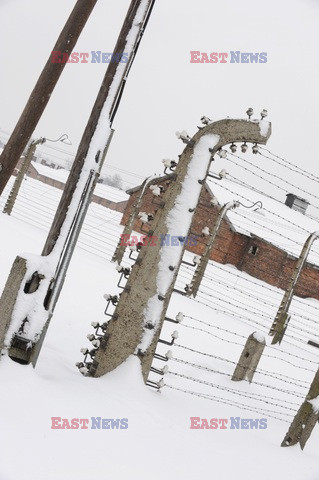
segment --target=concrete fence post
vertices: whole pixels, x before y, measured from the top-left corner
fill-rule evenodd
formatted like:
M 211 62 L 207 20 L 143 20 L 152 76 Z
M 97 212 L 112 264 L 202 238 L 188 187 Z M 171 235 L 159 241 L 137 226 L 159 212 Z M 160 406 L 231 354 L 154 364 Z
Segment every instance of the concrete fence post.
M 39 139 L 39 140 L 31 142 L 26 155 L 23 159 L 21 165 L 20 169 L 17 173 L 15 180 L 3 210 L 3 214 L 4 213 L 8 215 L 11 215 L 12 211 L 20 189 L 21 185 L 30 165 L 34 155 L 36 148 L 39 143 L 43 143 L 43 139 Z
M 204 251 L 196 268 L 191 281 L 187 288 L 186 294 L 195 298 L 197 294 L 206 270 L 214 244 L 216 238 L 222 225 L 223 220 L 229 210 L 239 207 L 239 202 L 233 201 L 224 205 L 219 212 L 217 219 L 212 232 L 208 241 L 205 247 Z
M 138 214 L 140 210 L 145 191 L 148 184 L 154 177 L 148 177 L 142 184 L 142 188 L 134 206 L 133 210 L 130 215 L 127 224 L 126 224 L 118 242 L 117 246 L 113 255 L 112 260 L 113 262 L 117 262 L 120 264 L 123 258 L 126 248 L 126 243 L 123 238 L 129 238 L 126 236 L 131 236 L 134 226 L 135 221 L 138 217 Z
M 262 335 L 258 334 L 255 332 L 249 336 L 243 350 L 238 363 L 233 374 L 232 379 L 234 381 L 238 381 L 247 380 L 251 383 L 257 368 L 266 344 L 265 339 Z
M 125 287 L 114 310 L 113 317 L 107 323 L 102 337 L 99 337 L 99 345 L 94 353 L 94 358 L 88 366 L 88 375 L 98 377 L 110 372 L 122 363 L 131 355 L 137 352 L 141 361 L 143 378 L 147 380 L 151 365 L 174 286 L 180 267 L 185 247 L 184 243 L 167 266 L 167 274 L 169 281 L 165 287 L 165 294 L 161 295 L 157 280 L 159 274 L 161 257 L 163 253 L 161 244 L 158 242 L 153 246 L 142 245 L 137 261 L 133 266 Z M 201 186 L 195 195 L 189 196 L 189 205 L 183 203 L 183 216 L 179 210 L 178 217 L 183 220 L 173 222 L 176 235 L 181 235 L 180 230 L 186 235 L 184 221 L 187 217 L 188 235 L 194 213 L 198 207 L 200 197 L 209 170 L 212 157 L 225 145 L 235 142 L 246 142 L 266 144 L 271 132 L 271 125 L 267 122 L 227 119 L 214 122 L 204 127 L 191 138 L 185 135 L 182 139 L 187 145 L 184 150 L 175 171 L 174 179 L 169 188 L 163 195 L 162 202 L 163 208 L 158 210 L 152 222 L 152 231 L 148 234 L 160 239 L 168 234 L 169 230 L 167 221 L 171 212 L 176 206 L 177 199 L 182 195 L 183 185 L 191 170 L 192 181 Z M 192 165 L 194 154 L 198 149 L 201 160 L 200 171 Z M 152 323 L 146 321 L 146 310 L 152 318 Z M 176 250 L 176 246 L 164 247 Z
M 284 295 L 271 328 L 268 335 L 273 336 L 272 344 L 281 343 L 289 323 L 290 317 L 288 313 L 289 309 L 299 277 L 306 262 L 312 246 L 313 242 L 317 239 L 319 235 L 319 231 L 311 234 L 307 239 L 304 245 L 300 255 L 297 261 L 294 271 Z
M 281 445 L 283 447 L 292 446 L 299 443 L 302 450 L 303 450 L 315 426 L 319 419 L 319 368 L 316 373 L 305 400 L 299 409 Z M 313 400 L 316 400 L 315 404 L 312 403 Z
M 0 320 L 0 352 L 2 351 L 5 345 L 5 339 L 12 317 L 13 311 L 20 288 L 22 282 L 25 277 L 27 270 L 27 263 L 25 259 L 18 256 L 15 260 L 12 266 L 11 270 L 4 288 L 3 293 L 0 299 L 0 309 L 1 313 Z

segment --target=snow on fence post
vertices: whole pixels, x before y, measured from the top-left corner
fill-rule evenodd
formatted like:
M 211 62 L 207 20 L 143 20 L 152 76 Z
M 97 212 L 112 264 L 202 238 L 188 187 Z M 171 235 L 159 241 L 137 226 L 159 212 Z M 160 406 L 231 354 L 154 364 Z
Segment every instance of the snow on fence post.
M 249 336 L 243 350 L 238 363 L 232 376 L 231 380 L 236 381 L 247 380 L 251 383 L 256 370 L 263 352 L 266 344 L 264 336 L 256 332 L 255 332 Z
M 319 419 L 319 368 L 316 373 L 305 400 L 299 409 L 281 445 L 283 447 L 293 446 L 299 443 L 302 450 L 303 450 L 315 426 Z
M 89 362 L 87 375 L 99 377 L 113 370 L 127 359 L 131 354 L 137 353 L 141 361 L 144 381 L 147 381 L 156 347 L 185 249 L 185 244 L 181 241 L 179 245 L 155 244 L 142 246 L 137 261 L 133 266 L 129 278 L 117 304 L 112 318 L 106 324 L 103 337 L 99 340 L 100 346 L 96 348 L 91 362 Z M 183 238 L 188 236 L 194 213 L 198 207 L 200 195 L 208 173 L 213 156 L 225 145 L 236 142 L 246 142 L 266 144 L 271 132 L 271 124 L 263 120 L 243 120 L 225 119 L 210 124 L 202 128 L 191 138 L 184 132 L 178 135 L 186 145 L 175 171 L 174 180 L 162 197 L 163 208 L 158 210 L 152 223 L 152 231 L 148 234 L 154 238 Z
M 12 266 L 11 271 L 4 288 L 3 293 L 0 299 L 0 313 L 1 311 L 0 320 L 0 356 L 2 351 L 5 346 L 5 339 L 12 317 L 13 311 L 20 288 L 21 283 L 25 277 L 27 270 L 26 260 L 18 256 L 15 260 Z
M 289 313 L 289 309 L 299 277 L 306 262 L 311 249 L 312 245 L 319 235 L 319 230 L 309 235 L 304 245 L 300 255 L 296 263 L 294 271 L 284 295 L 271 328 L 268 335 L 273 336 L 272 344 L 281 343 L 289 323 L 290 317 Z

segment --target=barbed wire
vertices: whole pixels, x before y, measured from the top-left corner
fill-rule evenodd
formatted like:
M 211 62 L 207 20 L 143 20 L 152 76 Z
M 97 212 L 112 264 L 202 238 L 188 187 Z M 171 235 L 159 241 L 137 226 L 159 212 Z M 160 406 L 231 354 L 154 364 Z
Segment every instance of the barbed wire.
M 282 182 L 294 188 L 296 188 L 304 193 L 313 197 L 319 200 L 318 196 L 301 188 L 301 187 L 293 184 L 276 174 L 268 171 L 259 166 L 254 164 L 245 158 L 239 156 L 231 152 L 227 151 L 227 155 L 231 155 L 231 156 L 236 158 L 247 164 L 253 166 L 257 170 L 263 172 L 263 173 L 272 177 L 278 179 Z M 282 187 L 281 187 L 267 179 L 266 179 L 240 164 L 228 158 L 228 160 L 247 171 L 248 171 L 259 178 L 284 191 L 288 193 L 290 192 Z M 264 154 L 260 153 L 259 154 L 264 157 L 267 158 Z M 313 205 L 313 207 L 319 209 L 319 208 Z
M 245 278 L 244 276 L 229 270 L 226 271 L 226 268 L 222 264 L 218 264 L 214 261 L 213 268 L 218 269 L 243 281 L 247 282 L 278 295 L 283 296 L 283 291 L 278 288 L 279 287 L 271 286 L 263 281 L 263 285 L 256 281 L 251 279 L 256 277 L 251 277 L 248 273 L 242 272 L 246 276 L 250 278 Z M 313 305 L 308 303 L 305 305 L 305 300 L 301 300 L 296 296 L 294 296 L 294 302 L 302 304 L 302 308 L 305 308 L 305 306 L 310 307 L 318 311 L 319 313 L 319 308 L 317 305 Z M 193 268 L 186 265 L 182 265 L 182 267 L 190 270 Z M 213 279 L 213 277 L 210 277 L 207 273 L 205 274 L 209 279 Z M 310 317 L 305 317 L 308 318 Z
M 274 405 L 279 406 L 284 409 L 291 410 L 295 412 L 296 409 L 289 407 L 283 406 L 269 402 L 268 400 L 273 400 L 277 402 L 284 402 L 287 404 L 293 405 L 298 407 L 301 405 L 294 402 L 287 401 L 287 399 L 281 399 L 273 397 L 264 394 L 259 394 L 255 392 L 242 392 L 230 387 L 226 387 L 221 385 L 216 385 L 214 382 L 214 387 L 217 388 L 237 394 L 242 394 L 248 398 L 257 399 L 255 400 Z M 189 362 L 185 360 L 173 357 L 172 361 L 192 367 L 196 369 L 204 370 L 210 373 L 215 373 L 220 374 L 221 372 L 218 370 L 213 369 L 200 365 Z M 227 372 L 222 372 L 222 374 L 232 377 L 232 375 L 225 373 Z
M 216 241 L 212 248 L 212 252 L 219 252 L 223 254 L 225 263 L 229 259 L 230 262 L 233 257 L 235 266 L 238 262 L 238 256 L 228 250 L 224 250 L 216 245 Z M 254 272 L 256 273 L 260 272 L 260 274 L 266 274 L 268 279 L 272 278 L 278 282 L 278 273 L 273 273 L 269 270 L 265 270 L 259 265 L 254 265 Z M 304 270 L 302 274 L 304 279 L 309 278 L 312 282 L 313 280 L 310 275 Z M 229 241 L 229 238 L 222 235 L 221 236 L 220 231 L 216 236 L 220 239 L 224 239 Z M 242 244 L 238 243 L 235 239 L 231 244 L 240 246 L 242 249 Z M 260 280 L 264 282 L 262 275 Z M 297 261 L 297 258 L 294 254 L 293 256 Z M 275 247 L 279 249 L 281 247 Z M 279 288 L 278 286 L 274 288 Z M 259 277 L 254 277 L 257 278 Z
M 298 403 L 288 402 L 285 400 L 281 400 L 277 398 L 252 392 L 252 393 L 248 394 L 248 392 L 242 392 L 235 389 L 214 383 L 207 382 L 203 380 L 197 379 L 199 383 L 203 383 L 217 389 L 218 390 L 222 390 L 226 392 L 231 393 L 240 397 L 248 398 L 252 400 L 270 405 L 281 408 L 284 410 L 288 410 L 292 411 L 296 413 L 296 409 L 270 401 L 272 399 L 277 401 L 282 401 L 288 404 L 294 405 L 297 407 L 301 406 Z M 183 360 L 176 360 L 176 362 L 197 368 L 198 367 L 190 362 L 187 362 Z M 219 373 L 218 370 L 214 370 L 206 368 L 202 368 L 210 372 Z M 181 374 L 177 372 L 171 372 L 171 371 L 167 374 L 171 373 L 178 376 L 184 376 L 186 375 Z M 190 380 L 191 378 L 193 381 L 193 377 L 186 376 Z
M 300 365 L 294 364 L 285 359 L 272 355 L 263 353 L 263 357 L 267 357 L 275 359 L 280 360 L 297 368 L 298 368 L 314 373 L 314 371 L 305 367 L 301 367 Z M 281 353 L 285 354 L 283 355 L 291 356 L 300 360 L 313 364 L 318 368 L 318 362 L 311 360 L 289 352 L 286 351 Z M 227 340 L 221 337 L 215 337 L 225 342 L 243 347 L 244 345 L 240 343 L 229 340 Z M 276 348 L 276 347 L 269 345 L 267 345 L 267 349 L 275 350 L 278 354 L 281 351 Z M 174 343 L 174 345 L 179 345 L 176 343 Z M 295 347 L 297 346 L 293 345 L 291 345 Z
M 187 315 L 184 314 L 184 318 L 188 318 L 197 322 L 218 330 L 224 332 L 237 336 L 246 340 L 247 338 L 246 336 L 238 334 L 239 333 L 234 332 L 218 326 L 209 324 L 210 323 L 204 322 L 204 321 L 191 316 Z M 184 322 L 179 325 L 184 326 L 185 326 L 185 324 Z M 198 328 L 194 327 L 192 327 L 196 329 Z
M 259 146 L 260 149 L 266 151 L 271 155 L 276 158 L 283 161 L 285 163 L 283 164 L 275 160 L 274 158 L 265 156 L 265 158 L 269 159 L 278 164 L 281 165 L 290 170 L 300 174 L 308 178 L 317 182 L 319 179 L 319 177 L 312 173 L 308 171 L 303 169 L 295 164 L 273 153 L 265 147 Z M 301 171 L 299 172 L 290 168 L 292 166 L 296 168 L 297 169 Z M 286 165 L 290 165 L 290 167 L 289 167 Z
M 210 180 L 208 180 L 208 182 L 221 188 L 231 193 L 236 196 L 238 196 L 245 200 L 249 202 L 252 202 L 252 200 L 246 197 L 242 194 L 237 192 L 235 192 L 227 187 L 221 182 L 217 184 L 214 182 Z M 278 217 L 282 219 L 286 222 L 298 227 L 299 226 L 298 225 L 283 217 L 276 213 L 271 211 L 264 207 L 263 208 L 264 211 L 269 213 L 274 216 Z M 309 235 L 314 232 L 310 232 L 309 230 L 302 228 L 304 227 L 299 227 L 301 230 L 305 231 Z M 311 250 L 317 254 L 318 254 L 318 251 L 314 248 Z M 303 244 L 296 242 L 295 241 L 296 245 L 304 246 L 303 245 Z M 288 239 L 291 241 L 290 237 L 285 237 Z M 295 253 L 292 253 L 293 256 L 295 256 Z M 235 211 L 232 213 L 236 213 Z M 259 225 L 262 226 L 263 228 L 263 225 Z
M 253 407 L 227 399 L 211 395 L 195 392 L 170 385 L 165 382 L 165 387 L 195 396 L 219 403 L 225 405 L 236 406 L 243 410 L 249 411 L 263 415 L 265 415 L 265 412 L 261 410 L 258 410 Z M 271 414 L 278 412 L 269 410 L 270 413 L 267 412 L 267 416 L 286 423 L 292 423 L 290 421 Z
M 214 295 L 213 296 L 210 292 L 208 293 L 202 288 L 199 293 L 198 293 L 196 299 L 199 295 L 201 298 L 204 294 L 205 295 L 209 296 L 209 298 L 217 299 L 220 301 L 233 306 L 237 307 L 237 305 L 242 305 L 244 304 L 236 299 L 236 304 L 232 302 L 225 297 L 224 298 Z M 268 320 L 273 318 L 269 315 L 263 314 L 261 310 L 256 308 L 253 310 L 247 308 L 243 306 L 244 307 L 238 307 L 241 309 L 252 314 L 257 313 L 262 317 Z M 182 275 L 179 276 L 183 278 L 187 280 L 188 280 L 188 278 Z
M 237 216 L 248 220 L 249 222 L 254 224 L 264 229 L 265 230 L 270 232 L 286 240 L 289 240 L 289 244 L 286 244 L 286 246 L 285 251 L 296 257 L 296 253 L 290 250 L 288 250 L 287 246 L 291 243 L 293 243 L 298 246 L 303 247 L 305 243 L 296 242 L 292 242 L 292 241 L 291 237 L 289 237 L 279 232 L 274 230 L 268 226 L 265 225 L 258 222 L 245 214 L 243 210 L 239 211 L 234 210 L 233 214 Z M 313 249 L 312 252 L 313 255 L 317 256 L 319 255 L 317 251 Z
M 310 234 L 311 232 L 303 227 L 283 216 L 273 211 L 268 209 L 264 206 L 263 205 L 262 210 L 290 224 L 298 229 Z M 241 193 L 235 192 L 231 190 L 227 187 L 225 186 L 224 182 L 215 183 L 210 177 L 206 180 L 210 183 L 228 191 L 234 195 L 236 195 L 251 203 L 253 201 L 252 200 L 246 197 Z M 284 204 L 274 197 L 268 194 L 266 196 L 271 199 L 275 201 L 280 203 L 281 205 L 285 205 Z M 249 185 L 247 183 L 247 190 L 255 191 L 254 190 L 254 186 L 253 188 Z M 265 194 L 261 191 L 257 192 L 264 195 Z
M 204 382 L 198 379 L 195 379 L 191 377 L 185 377 L 184 375 L 184 378 L 188 378 L 192 380 L 193 381 L 197 381 L 200 383 L 204 383 L 207 385 L 213 386 L 214 388 L 218 388 L 222 390 L 227 391 L 231 393 L 235 393 L 237 395 L 242 396 L 247 398 L 251 398 L 256 400 L 283 408 L 287 410 L 293 410 L 293 409 L 269 402 L 255 398 L 258 394 L 253 394 L 256 396 L 254 397 L 246 395 L 243 393 L 237 392 L 233 389 L 227 389 L 227 387 L 224 387 L 220 385 L 217 386 L 209 383 L 208 382 Z M 262 313 L 262 310 L 259 309 L 252 306 L 253 310 L 247 310 L 248 313 L 255 314 L 256 312 L 260 312 L 260 316 L 262 316 L 265 318 L 272 318 Z M 213 370 L 206 368 L 208 367 L 201 366 L 194 364 L 181 360 L 178 360 L 182 363 L 185 363 L 189 365 L 194 366 L 194 368 L 204 369 L 208 371 L 212 371 Z M 196 329 L 207 333 L 212 334 L 206 330 L 200 329 Z M 182 325 L 188 328 L 195 328 L 186 325 Z M 287 393 L 292 393 L 287 391 L 282 390 L 278 390 Z M 231 334 L 240 336 L 234 332 L 231 332 Z M 182 375 L 175 372 L 175 376 L 176 375 L 182 376 Z M 285 381 L 277 377 L 274 377 L 281 381 Z M 261 302 L 265 305 L 267 305 L 267 302 Z M 227 302 L 231 305 L 236 306 L 230 302 Z M 286 381 L 286 383 L 294 384 L 292 382 L 288 382 Z M 275 400 L 274 397 L 267 397 Z M 235 364 L 235 362 L 229 361 L 231 363 Z M 240 305 L 244 305 L 240 302 L 239 303 Z M 226 374 L 222 372 L 217 372 L 217 373 L 221 373 Z M 274 232 L 273 230 L 269 229 L 270 231 Z M 223 359 L 223 361 L 228 361 L 225 359 Z M 268 388 L 274 388 L 269 386 L 268 386 Z M 292 402 L 285 402 L 287 403 L 291 403 L 292 405 Z M 258 222 L 253 222 L 256 223 L 258 226 Z M 289 238 L 287 237 L 283 237 L 287 239 Z M 224 341 L 228 341 L 225 338 Z M 263 374 L 259 372 L 258 372 L 256 373 Z M 247 319 L 251 321 L 253 320 L 249 319 Z M 260 325 L 264 327 L 261 323 Z M 246 338 L 242 336 L 241 336 L 242 338 Z M 290 336 L 292 337 L 290 338 L 296 338 L 294 337 Z M 266 386 L 266 385 L 261 384 L 261 385 Z M 94 228 L 98 228 L 98 225 L 97 227 Z M 171 373 L 174 374 L 174 372 Z M 218 338 L 220 337 L 215 337 Z M 270 376 L 272 375 L 267 375 Z
M 170 370 L 167 374 L 167 375 L 171 375 L 186 379 L 191 381 L 195 383 L 197 383 L 221 390 L 225 391 L 229 391 L 229 393 L 235 393 L 224 387 L 222 387 L 218 385 L 213 384 L 213 383 L 198 379 L 197 378 L 171 371 Z M 305 397 L 294 392 L 290 392 L 289 390 L 285 390 L 276 388 L 277 387 L 268 386 L 259 382 L 254 382 L 254 384 L 263 386 L 278 391 L 295 396 L 298 396 L 299 398 L 303 398 Z M 236 395 L 244 397 L 248 398 L 247 397 L 247 395 L 243 394 L 240 392 L 236 392 Z M 289 415 L 285 413 L 280 414 L 285 415 L 289 416 Z M 225 373 L 221 372 L 219 372 L 223 374 Z M 229 376 L 228 373 L 227 376 Z
M 277 311 L 280 304 L 276 304 L 270 301 L 262 300 L 259 296 L 265 297 L 265 295 L 260 292 L 258 296 L 250 293 L 241 289 L 236 286 L 230 285 L 222 281 L 215 277 L 210 277 L 205 271 L 205 276 L 203 277 L 202 284 L 208 287 L 210 286 L 204 282 L 209 279 L 209 281 L 226 288 L 228 290 L 235 290 L 240 293 L 244 296 L 252 299 L 264 305 L 273 307 Z M 297 322 L 303 325 L 308 326 L 308 324 L 300 321 L 299 317 L 307 320 L 312 323 L 315 323 L 316 326 L 318 326 L 318 322 L 315 320 L 298 312 L 294 312 L 298 316 Z M 290 308 L 291 315 L 294 311 L 295 308 Z M 258 285 L 257 283 L 254 284 Z M 310 332 L 313 333 L 315 332 Z
M 237 312 L 235 312 L 229 308 L 223 312 L 226 313 L 241 321 L 241 323 L 248 323 L 248 325 L 256 325 L 262 329 L 267 335 L 269 327 L 253 319 L 243 315 Z M 286 344 L 289 344 L 300 350 L 301 350 L 315 356 L 317 355 L 311 352 L 306 349 L 297 345 L 289 343 L 286 338 L 290 338 L 303 345 L 306 345 L 303 340 L 288 333 L 285 333 L 285 340 Z M 202 304 L 217 311 L 222 311 L 198 299 L 205 298 L 198 292 L 196 299 L 197 302 Z M 217 299 L 220 297 L 215 297 L 211 295 L 205 294 L 208 296 Z M 230 302 L 224 301 L 227 303 L 231 304 Z M 306 339 L 308 338 L 302 335 Z M 246 320 L 246 322 L 242 320 Z
M 318 332 L 312 331 L 299 326 L 298 325 L 299 324 L 304 326 L 308 325 L 294 317 L 293 321 L 289 323 L 289 329 L 295 330 L 299 335 L 301 337 L 308 341 L 310 335 L 314 337 L 318 336 Z M 221 298 L 210 294 L 210 286 L 206 285 L 203 278 L 201 285 L 202 287 L 200 292 L 208 296 L 216 299 L 221 300 Z M 255 308 L 254 311 L 250 311 L 253 313 L 257 313 L 259 316 L 269 318 L 273 322 L 277 313 L 278 307 L 277 307 L 276 311 L 273 316 L 267 315 L 267 317 L 261 313 L 259 313 L 263 311 L 262 310 Z M 237 305 L 243 305 L 244 304 L 236 299 L 236 303 L 228 302 L 232 305 L 237 307 Z M 311 321 L 317 325 L 317 322 L 305 316 L 311 323 Z M 207 290 L 206 291 L 202 288 L 206 286 Z M 225 297 L 222 300 L 226 303 Z M 219 293 L 215 289 L 214 292 Z M 225 294 L 222 291 L 221 294 Z M 294 321 L 297 325 L 294 325 Z M 244 300 L 244 298 L 240 297 L 241 298 Z M 217 284 L 218 286 L 218 281 Z M 260 302 L 263 303 L 265 302 Z M 265 327 L 266 329 L 266 324 Z M 292 312 L 291 313 L 292 316 Z
M 260 292 L 260 296 L 249 294 L 235 286 L 230 286 L 224 282 L 222 282 L 217 279 L 205 275 L 202 280 L 201 285 L 205 287 L 210 288 L 209 284 L 204 282 L 206 280 L 213 283 L 215 287 L 221 286 L 223 290 L 221 293 L 224 293 L 224 288 L 233 292 L 236 291 L 240 299 L 244 300 L 249 297 L 259 304 L 266 306 L 269 308 L 274 318 L 278 310 L 280 304 L 275 304 L 272 302 L 266 301 L 261 299 L 262 294 Z M 297 326 L 300 325 L 310 328 L 308 322 L 313 323 L 318 328 L 318 323 L 317 321 L 298 312 L 292 307 L 289 310 L 292 318 L 290 322 L 290 327 L 299 331 L 307 333 L 314 336 L 318 336 L 318 332 L 313 330 L 308 330 L 302 327 Z M 304 319 L 308 321 L 307 323 L 300 320 L 300 318 Z M 298 325 L 294 325 L 295 322 Z
M 301 385 L 297 382 L 302 382 L 302 380 L 296 379 L 290 377 L 290 380 L 280 378 L 277 373 L 265 370 L 258 368 L 254 373 L 260 375 L 270 377 L 288 384 L 300 387 L 301 388 L 305 388 L 309 387 L 309 383 L 303 382 L 307 385 Z M 245 366 L 231 360 L 215 355 L 204 352 L 201 352 L 179 344 L 176 344 L 179 348 L 187 350 L 201 355 L 207 357 L 237 366 L 237 365 L 246 368 Z M 192 364 L 198 368 L 203 369 L 210 368 L 196 364 Z M 225 373 L 227 376 L 232 376 L 232 374 Z M 224 373 L 219 371 L 217 373 Z M 247 369 L 250 370 L 252 369 Z
M 185 315 L 183 317 L 191 319 L 200 323 L 202 323 L 210 327 L 211 328 L 217 329 L 235 336 L 237 336 L 246 340 L 247 342 L 247 336 L 244 336 L 230 330 L 225 329 L 215 325 L 208 324 L 208 323 L 191 316 Z M 277 373 L 277 375 L 281 376 L 289 379 L 296 380 L 298 380 L 291 377 L 287 376 L 286 375 Z M 183 326 L 190 327 L 197 329 L 199 328 L 192 326 L 186 326 L 184 322 L 179 325 Z M 304 383 L 308 383 L 304 381 L 299 379 L 298 381 Z M 310 369 L 307 371 L 309 371 L 313 372 L 314 371 Z M 205 330 L 199 329 L 204 332 L 205 332 Z M 259 370 L 262 371 L 264 370 Z
M 238 309 L 242 308 L 245 312 L 250 313 L 254 316 L 254 312 L 244 307 L 239 307 L 234 303 L 220 297 L 207 293 L 201 291 L 197 294 L 196 301 L 209 307 L 215 310 L 215 308 L 208 304 L 201 301 L 200 299 L 203 298 L 207 301 L 211 303 L 206 297 L 221 301 Z M 250 324 L 256 325 L 262 329 L 267 334 L 270 326 L 265 325 L 252 318 L 243 315 L 239 312 L 236 312 L 228 307 L 225 311 L 232 316 L 241 320 L 242 321 L 243 319 Z M 286 339 L 289 338 L 294 339 L 297 343 L 301 343 L 302 345 L 306 345 L 305 340 L 308 341 L 308 337 L 300 333 L 300 329 L 296 327 L 292 328 L 298 331 L 299 337 L 294 336 L 289 333 L 285 333 L 285 339 L 286 343 L 288 343 Z M 316 356 L 316 354 L 310 352 L 306 349 L 295 344 L 294 347 L 311 354 Z M 268 317 L 271 321 L 271 325 L 274 319 L 273 317 Z M 261 316 L 265 317 L 265 315 L 258 314 Z M 302 341 L 301 337 L 304 339 Z

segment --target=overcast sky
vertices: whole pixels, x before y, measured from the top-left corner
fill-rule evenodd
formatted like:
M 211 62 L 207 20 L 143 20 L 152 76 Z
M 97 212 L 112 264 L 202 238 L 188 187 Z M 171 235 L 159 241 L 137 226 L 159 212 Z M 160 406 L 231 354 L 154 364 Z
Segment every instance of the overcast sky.
M 267 108 L 273 131 L 269 144 L 271 150 L 318 174 L 317 133 L 319 129 L 318 99 L 319 67 L 318 44 L 319 0 L 270 0 L 266 1 L 246 0 L 195 0 L 157 0 L 149 23 L 130 75 L 114 125 L 116 132 L 109 152 L 108 163 L 144 176 L 162 171 L 161 158 L 174 158 L 182 151 L 182 145 L 175 137 L 176 130 L 186 129 L 190 134 L 194 134 L 202 114 L 216 120 L 225 117 L 245 118 L 246 107 L 253 107 L 258 116 L 261 109 Z M 1 50 L 0 127 L 8 132 L 12 130 L 76 0 L 0 0 L 0 40 Z M 55 138 L 66 131 L 72 141 L 71 151 L 75 152 L 105 72 L 106 64 L 68 64 L 34 135 Z M 82 52 L 97 50 L 111 53 L 130 2 L 126 0 L 99 0 L 97 5 L 75 49 Z M 267 52 L 268 63 L 248 64 L 190 64 L 190 50 L 210 53 L 237 50 L 244 52 Z M 259 162 L 266 161 L 260 157 Z

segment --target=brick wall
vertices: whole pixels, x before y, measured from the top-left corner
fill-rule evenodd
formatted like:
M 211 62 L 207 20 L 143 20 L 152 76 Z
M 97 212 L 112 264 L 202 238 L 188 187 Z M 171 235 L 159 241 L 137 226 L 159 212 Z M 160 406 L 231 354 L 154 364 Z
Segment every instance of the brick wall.
M 297 259 L 284 251 L 261 238 L 254 236 L 248 236 L 234 231 L 231 223 L 226 217 L 223 221 L 211 254 L 211 259 L 222 264 L 230 264 L 256 278 L 276 287 L 285 290 L 295 268 Z M 206 225 L 211 230 L 217 219 L 219 208 L 210 206 L 211 193 L 205 188 L 200 197 L 200 204 L 193 218 L 191 233 L 198 235 L 198 245 L 186 248 L 195 254 L 203 254 L 205 238 L 201 235 L 202 230 Z M 310 264 L 306 264 L 297 284 L 295 294 L 301 297 L 311 297 L 319 300 L 319 267 Z M 160 206 L 154 204 L 159 201 L 148 188 L 144 194 L 140 211 L 144 211 L 149 214 L 155 214 Z M 133 190 L 124 212 L 121 223 L 126 224 L 140 194 L 140 190 Z M 141 230 L 142 222 L 136 219 L 133 230 L 142 234 L 147 233 Z M 154 182 L 169 188 L 169 180 L 161 179 Z M 143 230 L 147 230 L 147 226 L 143 226 Z

